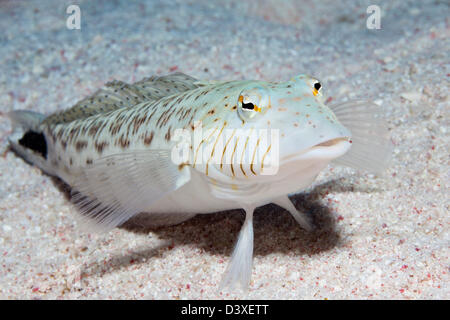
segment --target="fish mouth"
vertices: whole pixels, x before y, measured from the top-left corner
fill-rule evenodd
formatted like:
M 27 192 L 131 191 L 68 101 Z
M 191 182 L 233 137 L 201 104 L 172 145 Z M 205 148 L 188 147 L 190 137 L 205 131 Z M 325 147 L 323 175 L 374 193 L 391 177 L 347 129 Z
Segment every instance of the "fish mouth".
M 303 151 L 285 158 L 284 161 L 301 160 L 311 160 L 315 159 L 319 160 L 323 159 L 324 160 L 328 159 L 331 160 L 339 157 L 345 154 L 350 149 L 352 141 L 350 137 L 338 137 L 321 142 L 310 147 Z
M 342 142 L 347 142 L 351 143 L 350 138 L 346 137 L 339 137 L 341 138 L 337 138 L 325 141 L 321 143 L 315 145 L 311 148 L 322 147 L 330 147 L 338 145 Z
M 350 148 L 352 143 L 350 137 L 341 137 L 327 140 L 313 146 L 306 150 L 306 152 L 302 154 L 301 159 L 310 159 L 314 158 L 321 159 L 334 159 L 339 157 L 345 154 Z

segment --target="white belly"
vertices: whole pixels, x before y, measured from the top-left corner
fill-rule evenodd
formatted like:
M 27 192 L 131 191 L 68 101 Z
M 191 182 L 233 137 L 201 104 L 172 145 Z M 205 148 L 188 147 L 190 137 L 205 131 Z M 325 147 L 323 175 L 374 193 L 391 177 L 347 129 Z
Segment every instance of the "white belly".
M 171 193 L 151 206 L 148 211 L 150 213 L 192 213 L 190 214 L 210 213 L 239 208 L 238 202 L 231 200 L 216 198 L 204 184 L 199 184 L 197 180 L 192 180 L 177 190 Z

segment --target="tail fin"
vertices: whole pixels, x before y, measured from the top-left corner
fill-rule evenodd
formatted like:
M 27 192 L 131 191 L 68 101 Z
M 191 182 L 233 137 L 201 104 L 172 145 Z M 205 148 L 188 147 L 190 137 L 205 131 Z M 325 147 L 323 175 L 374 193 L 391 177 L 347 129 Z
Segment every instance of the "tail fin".
M 48 169 L 47 160 L 47 142 L 45 136 L 39 126 L 46 116 L 42 114 L 25 110 L 16 110 L 8 113 L 8 117 L 11 119 L 13 131 L 9 138 L 9 140 L 12 150 L 20 156 L 26 161 L 37 166 L 43 170 L 50 173 Z

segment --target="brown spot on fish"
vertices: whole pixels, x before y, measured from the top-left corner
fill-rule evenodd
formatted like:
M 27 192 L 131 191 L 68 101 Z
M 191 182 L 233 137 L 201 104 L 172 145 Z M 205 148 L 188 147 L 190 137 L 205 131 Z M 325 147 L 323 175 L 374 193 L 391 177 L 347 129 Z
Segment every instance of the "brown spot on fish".
M 170 126 L 166 134 L 165 133 L 165 137 L 166 141 L 170 141 L 171 135 L 171 128 Z
M 101 125 L 94 125 L 96 126 L 92 126 L 89 130 L 88 133 L 90 136 L 94 136 L 97 132 L 100 126 Z
M 162 124 L 161 123 L 161 127 L 167 125 L 168 122 L 171 118 L 174 113 L 175 113 L 176 109 L 173 109 L 171 113 L 167 115 L 166 116 Z
M 104 148 L 108 146 L 109 144 L 108 142 L 104 141 L 99 143 L 98 142 L 94 142 L 96 143 L 94 144 L 96 149 L 99 154 L 101 154 L 103 152 Z
M 145 122 L 145 123 L 147 126 L 155 113 L 156 113 L 157 109 L 154 109 L 152 113 L 151 113 L 149 117 L 148 116 Z
M 151 143 L 153 139 L 154 133 L 153 131 L 149 134 L 146 133 L 144 137 L 144 145 L 149 146 Z
M 163 112 L 158 119 L 156 123 L 157 128 L 158 127 L 161 127 L 162 125 L 163 120 L 165 115 L 167 114 L 169 110 L 167 110 Z
M 133 124 L 133 129 L 132 134 L 136 134 L 141 126 L 145 122 L 146 118 L 145 116 L 141 117 L 136 116 L 134 119 Z
M 86 164 L 91 165 L 93 162 L 93 160 L 89 158 L 86 159 Z
M 120 145 L 123 149 L 128 148 L 130 144 L 130 140 L 126 137 L 123 135 L 116 141 L 116 145 Z
M 176 116 L 180 116 L 180 113 L 184 112 L 184 108 L 182 107 L 180 107 L 177 112 L 176 115 Z
M 77 141 L 75 145 L 76 150 L 79 152 L 87 147 L 88 144 L 87 141 Z
M 120 122 L 112 121 L 110 126 L 109 131 L 111 135 L 111 136 L 115 136 L 119 131 L 122 125 L 122 122 Z

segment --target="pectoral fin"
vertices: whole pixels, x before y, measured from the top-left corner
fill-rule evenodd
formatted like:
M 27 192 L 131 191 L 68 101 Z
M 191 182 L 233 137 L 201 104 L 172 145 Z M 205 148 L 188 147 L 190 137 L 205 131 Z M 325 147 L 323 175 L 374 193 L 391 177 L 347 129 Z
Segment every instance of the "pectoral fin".
M 150 206 L 168 194 L 178 189 L 190 180 L 190 167 L 186 166 L 180 169 L 170 160 L 170 151 L 154 150 L 146 150 L 129 153 L 123 153 L 107 156 L 93 161 L 93 163 L 82 170 L 80 175 L 73 184 L 73 194 L 72 201 L 81 211 L 83 224 L 99 231 L 107 231 L 123 223 L 135 215 L 148 210 Z
M 352 135 L 352 147 L 345 155 L 335 160 L 336 163 L 352 167 L 356 169 L 361 169 L 376 173 L 382 172 L 389 164 L 392 152 L 392 145 L 387 127 L 386 122 L 383 118 L 382 108 L 375 104 L 367 101 L 351 101 L 340 104 L 330 106 L 330 107 L 341 123 L 351 131 Z

